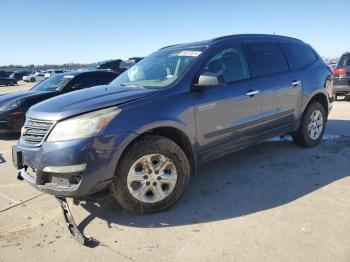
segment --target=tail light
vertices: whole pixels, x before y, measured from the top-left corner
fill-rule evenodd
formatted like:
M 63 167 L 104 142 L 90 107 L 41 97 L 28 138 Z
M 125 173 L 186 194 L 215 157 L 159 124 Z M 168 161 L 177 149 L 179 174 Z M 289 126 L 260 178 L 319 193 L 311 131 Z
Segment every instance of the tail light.
M 346 74 L 345 70 L 343 69 L 339 69 L 335 68 L 333 72 L 335 76 L 345 76 Z

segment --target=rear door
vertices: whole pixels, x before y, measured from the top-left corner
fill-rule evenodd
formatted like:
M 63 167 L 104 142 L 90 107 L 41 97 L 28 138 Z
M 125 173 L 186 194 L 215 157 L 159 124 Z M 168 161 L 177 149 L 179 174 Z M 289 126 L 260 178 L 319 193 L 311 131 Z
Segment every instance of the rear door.
M 261 90 L 263 94 L 262 121 L 263 129 L 266 130 L 277 128 L 290 123 L 297 119 L 297 112 L 300 105 L 300 101 L 302 93 L 302 83 L 300 74 L 297 72 L 290 72 L 285 56 L 279 46 L 273 42 L 258 42 L 256 43 L 250 43 L 246 44 L 246 48 L 252 76 L 255 88 Z
M 244 50 L 241 45 L 232 45 L 221 49 L 215 52 L 203 66 L 199 73 L 212 73 L 223 77 L 225 85 L 216 87 L 203 87 L 199 90 L 193 92 L 196 119 L 197 133 L 197 139 L 202 152 L 220 147 L 220 152 L 224 154 L 226 149 L 231 150 L 230 144 L 242 141 L 250 135 L 254 134 L 261 118 L 262 102 L 262 97 L 259 90 L 255 90 L 249 80 L 250 76 L 249 69 Z

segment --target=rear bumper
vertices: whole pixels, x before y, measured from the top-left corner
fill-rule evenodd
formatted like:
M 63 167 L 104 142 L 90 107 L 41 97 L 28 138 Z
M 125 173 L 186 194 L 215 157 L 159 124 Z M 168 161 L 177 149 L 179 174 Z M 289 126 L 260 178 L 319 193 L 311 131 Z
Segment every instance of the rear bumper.
M 342 94 L 350 92 L 350 77 L 335 77 L 333 80 L 333 94 L 335 94 L 342 93 Z
M 110 185 L 115 172 L 116 166 L 122 151 L 121 147 L 125 138 L 130 137 L 130 133 L 126 132 L 115 135 L 101 136 L 90 138 L 61 142 L 45 142 L 39 147 L 26 147 L 21 138 L 18 146 L 13 149 L 13 160 L 15 165 L 18 170 L 19 177 L 24 179 L 37 189 L 52 195 L 77 198 L 82 198 L 95 193 L 104 189 Z M 86 164 L 83 170 L 76 172 L 70 172 L 54 173 L 53 171 L 47 172 L 45 168 L 50 167 L 58 168 L 69 166 L 78 166 Z M 18 163 L 17 152 L 19 152 L 21 163 Z
M 340 93 L 345 94 L 350 92 L 350 86 L 345 86 L 339 85 L 335 86 L 334 84 L 333 89 L 333 94 L 338 94 Z

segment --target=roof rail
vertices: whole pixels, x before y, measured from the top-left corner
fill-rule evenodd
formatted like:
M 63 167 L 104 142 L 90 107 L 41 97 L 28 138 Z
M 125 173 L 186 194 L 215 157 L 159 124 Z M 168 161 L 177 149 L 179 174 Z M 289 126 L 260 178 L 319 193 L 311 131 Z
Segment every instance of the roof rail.
M 242 37 L 266 37 L 281 38 L 294 40 L 302 42 L 302 40 L 295 38 L 286 36 L 270 34 L 238 34 L 234 35 L 229 35 L 215 38 L 210 41 L 212 41 L 214 42 L 227 39 Z

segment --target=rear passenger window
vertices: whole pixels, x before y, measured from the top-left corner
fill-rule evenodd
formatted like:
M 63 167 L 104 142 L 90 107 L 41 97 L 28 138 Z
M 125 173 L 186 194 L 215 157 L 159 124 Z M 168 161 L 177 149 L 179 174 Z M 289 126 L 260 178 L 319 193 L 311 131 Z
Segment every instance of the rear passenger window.
M 242 46 L 233 46 L 221 50 L 214 54 L 210 60 L 206 63 L 204 67 L 201 71 L 201 73 L 208 72 L 223 76 L 225 82 L 227 83 L 250 78 L 249 77 L 249 70 L 247 61 Z
M 110 73 L 104 72 L 99 72 L 101 73 L 95 74 L 96 84 L 99 85 L 106 85 L 110 83 L 110 82 L 116 78 L 117 74 Z
M 71 85 L 74 90 L 82 89 L 94 86 L 95 85 L 95 80 L 93 76 L 89 74 L 83 74 L 75 77 L 72 81 Z
M 250 63 L 251 71 L 253 77 L 261 76 L 283 72 L 289 71 L 288 65 L 284 56 L 280 48 L 276 44 L 272 43 L 253 43 L 247 44 L 248 58 Z
M 294 44 L 280 43 L 280 45 L 287 58 L 290 68 L 293 70 L 302 68 L 312 63 L 317 60 L 317 58 L 313 51 L 308 47 L 307 46 L 299 45 Z

